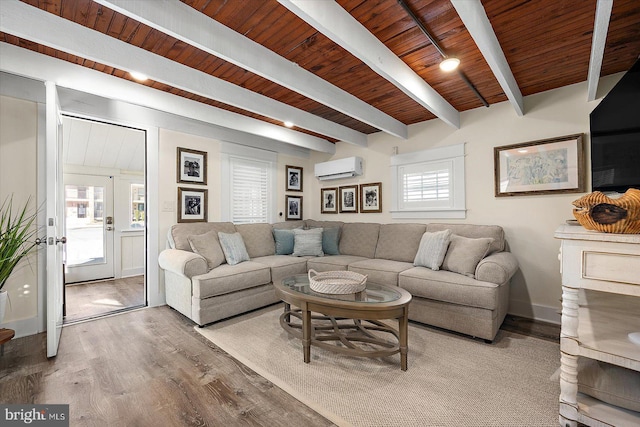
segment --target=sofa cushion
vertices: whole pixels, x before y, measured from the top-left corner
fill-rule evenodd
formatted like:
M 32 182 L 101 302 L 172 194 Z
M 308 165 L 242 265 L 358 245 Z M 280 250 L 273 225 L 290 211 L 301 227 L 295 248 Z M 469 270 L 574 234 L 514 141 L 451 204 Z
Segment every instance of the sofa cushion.
M 340 253 L 344 255 L 350 255 L 359 256 L 367 258 L 374 258 L 379 234 L 380 224 L 372 223 L 345 223 L 342 227 L 339 249 Z
M 378 240 L 375 253 L 375 258 L 379 258 L 404 262 L 413 262 L 420 243 L 421 238 L 426 229 L 425 224 L 382 224 L 380 228 Z
M 455 273 L 442 270 L 436 271 L 423 267 L 414 267 L 399 273 L 398 285 L 416 297 L 424 298 L 472 307 L 494 310 L 498 308 L 498 284 L 483 282 Z
M 307 273 L 307 259 L 303 257 L 298 257 L 282 255 L 270 255 L 272 256 L 260 257 L 252 259 L 251 261 L 269 266 L 271 270 L 271 277 L 272 283 L 278 283 L 283 279 L 294 275 L 305 274 Z
M 193 296 L 197 298 L 205 298 L 220 295 L 269 283 L 271 282 L 270 268 L 266 265 L 251 261 L 248 261 L 235 265 L 224 264 L 202 275 L 192 277 L 193 287 Z
M 275 254 L 275 243 L 272 231 L 272 225 L 265 223 L 259 223 L 255 224 L 242 224 L 236 225 L 237 231 L 241 234 L 250 258 L 265 256 Z
M 294 235 L 293 230 L 285 229 L 273 229 L 273 233 L 275 242 L 275 255 L 289 255 L 293 253 L 294 247 Z
M 438 232 L 425 232 L 421 239 L 420 244 L 413 263 L 414 266 L 420 266 L 429 268 L 435 271 L 439 270 L 445 257 L 450 242 L 451 232 L 449 229 Z
M 488 252 L 493 239 L 489 238 L 484 238 L 472 239 L 452 234 L 450 240 L 449 246 L 442 265 L 442 269 L 461 274 L 475 279 L 475 274 L 476 268 L 480 261 L 485 257 Z
M 479 238 L 486 237 L 494 239 L 487 254 L 488 255 L 495 252 L 499 252 L 505 250 L 505 240 L 504 231 L 501 226 L 491 225 L 480 225 L 458 224 L 432 223 L 426 225 L 426 231 L 432 232 L 441 231 L 449 228 L 453 234 L 469 238 Z
M 192 250 L 188 240 L 189 236 L 207 233 L 211 231 L 229 233 L 233 233 L 237 231 L 233 223 L 229 222 L 201 222 L 199 223 L 182 223 L 173 225 L 169 230 L 168 234 L 168 238 L 171 248 L 189 251 L 191 252 Z
M 307 269 L 313 269 L 319 272 L 332 271 L 347 271 L 349 264 L 366 259 L 365 257 L 350 255 L 329 255 L 331 256 L 317 257 L 307 259 Z
M 237 232 L 232 234 L 219 232 L 218 235 L 219 240 L 226 259 L 227 263 L 231 265 L 235 265 L 245 261 L 249 261 L 250 258 L 248 254 L 241 235 Z
M 207 233 L 189 236 L 188 239 L 192 251 L 202 256 L 206 259 L 209 270 L 217 267 L 225 262 L 225 256 L 220 244 L 218 237 L 218 233 L 214 230 Z
M 398 274 L 401 272 L 414 267 L 411 263 L 395 261 L 383 259 L 364 259 L 366 260 L 357 261 L 349 264 L 348 270 L 353 271 L 368 276 L 367 282 L 392 286 L 398 286 Z
M 307 230 L 295 229 L 293 230 L 294 236 L 294 247 L 293 256 L 323 256 L 324 254 L 322 248 L 322 240 L 323 228 L 315 228 Z

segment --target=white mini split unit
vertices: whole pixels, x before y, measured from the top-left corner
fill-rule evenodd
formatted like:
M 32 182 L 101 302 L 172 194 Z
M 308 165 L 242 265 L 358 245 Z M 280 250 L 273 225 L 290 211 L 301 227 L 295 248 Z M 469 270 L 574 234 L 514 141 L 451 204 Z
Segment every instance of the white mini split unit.
M 329 180 L 359 176 L 363 174 L 363 159 L 360 157 L 351 157 L 315 164 L 315 176 L 320 180 Z

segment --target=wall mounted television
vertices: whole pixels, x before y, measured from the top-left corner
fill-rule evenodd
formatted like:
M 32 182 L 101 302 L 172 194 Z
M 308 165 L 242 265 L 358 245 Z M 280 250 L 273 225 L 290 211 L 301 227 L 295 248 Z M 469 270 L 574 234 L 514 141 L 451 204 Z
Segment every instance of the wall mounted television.
M 632 188 L 640 189 L 640 131 L 627 133 L 591 136 L 591 159 L 592 187 L 593 191 L 624 193 L 627 189 Z

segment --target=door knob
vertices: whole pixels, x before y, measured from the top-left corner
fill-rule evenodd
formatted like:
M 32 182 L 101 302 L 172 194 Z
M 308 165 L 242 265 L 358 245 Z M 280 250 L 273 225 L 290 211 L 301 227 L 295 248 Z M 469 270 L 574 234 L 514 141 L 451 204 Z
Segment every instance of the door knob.
M 114 229 L 114 227 L 108 226 L 107 228 L 106 226 L 106 231 L 113 231 Z
M 67 238 L 64 236 L 60 238 L 56 238 L 56 243 L 60 243 L 65 244 L 67 243 Z

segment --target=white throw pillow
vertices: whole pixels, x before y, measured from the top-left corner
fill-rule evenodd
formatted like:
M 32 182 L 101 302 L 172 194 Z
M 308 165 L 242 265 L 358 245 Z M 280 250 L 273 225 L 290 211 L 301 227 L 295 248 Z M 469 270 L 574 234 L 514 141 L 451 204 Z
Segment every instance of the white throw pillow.
M 314 228 L 309 230 L 295 229 L 293 230 L 294 234 L 294 247 L 293 256 L 324 256 L 322 245 L 323 228 Z
M 241 262 L 250 260 L 244 242 L 240 233 L 226 233 L 218 232 L 219 241 L 228 264 L 231 265 L 235 265 Z
M 422 237 L 420 243 L 419 248 L 416 254 L 413 265 L 426 267 L 435 271 L 439 270 L 443 262 L 450 240 L 451 230 L 447 229 L 437 232 L 425 232 Z

